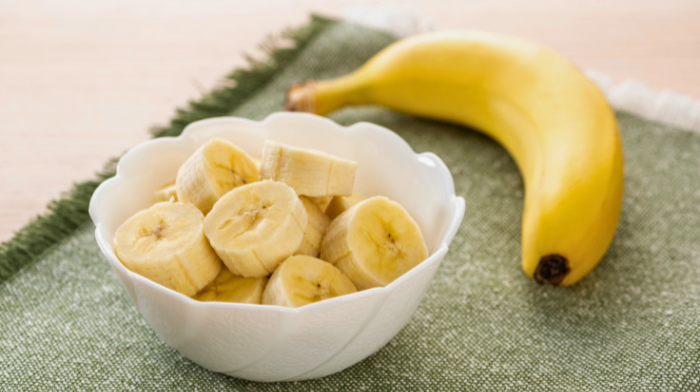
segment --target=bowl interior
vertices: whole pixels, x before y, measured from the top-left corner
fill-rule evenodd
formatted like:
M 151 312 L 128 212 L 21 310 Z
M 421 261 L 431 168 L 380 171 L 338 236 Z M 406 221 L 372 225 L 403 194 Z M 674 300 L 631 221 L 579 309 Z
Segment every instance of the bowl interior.
M 131 150 L 120 160 L 117 177 L 106 182 L 96 191 L 90 206 L 91 215 L 98 227 L 98 241 L 103 248 L 113 254 L 112 240 L 117 228 L 133 214 L 152 205 L 154 191 L 175 179 L 179 168 L 192 153 L 211 138 L 218 137 L 231 141 L 253 157 L 260 158 L 264 141 L 268 139 L 300 147 L 318 150 L 359 162 L 354 191 L 364 196 L 383 195 L 400 203 L 419 224 L 431 256 L 442 246 L 447 246 L 462 216 L 455 220 L 460 205 L 455 202 L 453 182 L 448 170 L 439 158 L 430 153 L 416 155 L 405 141 L 389 130 L 369 123 L 359 123 L 347 128 L 321 117 L 305 114 L 279 113 L 259 122 L 236 118 L 219 118 L 201 121 L 190 125 L 180 137 L 156 139 L 142 144 Z

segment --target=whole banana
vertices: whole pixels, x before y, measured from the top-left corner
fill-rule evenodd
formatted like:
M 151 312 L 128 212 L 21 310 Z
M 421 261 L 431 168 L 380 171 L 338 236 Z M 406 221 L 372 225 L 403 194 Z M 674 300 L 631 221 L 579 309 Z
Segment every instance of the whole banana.
M 623 189 L 623 155 L 619 132 L 614 114 L 599 89 L 571 63 L 553 50 L 527 40 L 480 32 L 454 31 L 424 34 L 399 41 L 386 48 L 353 73 L 331 80 L 317 82 L 311 81 L 290 87 L 287 94 L 287 109 L 312 112 L 323 115 L 348 105 L 378 105 L 411 115 L 462 124 L 481 130 L 504 146 L 516 161 L 525 182 L 525 203 L 522 224 L 522 264 L 526 274 L 541 284 L 568 286 L 582 279 L 597 265 L 612 241 L 621 210 Z

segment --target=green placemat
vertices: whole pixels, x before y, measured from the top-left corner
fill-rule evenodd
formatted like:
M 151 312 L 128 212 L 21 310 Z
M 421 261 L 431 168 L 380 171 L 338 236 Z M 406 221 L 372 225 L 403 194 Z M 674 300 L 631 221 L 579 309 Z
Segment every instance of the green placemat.
M 355 390 L 534 391 L 700 391 L 700 228 L 700 136 L 624 113 L 617 113 L 625 150 L 626 187 L 624 205 L 617 235 L 605 259 L 591 275 L 572 288 L 539 287 L 521 272 L 519 240 L 523 197 L 523 182 L 512 159 L 495 142 L 473 131 L 447 124 L 419 120 L 377 108 L 352 108 L 333 114 L 330 118 L 344 125 L 367 120 L 395 130 L 419 152 L 432 150 L 442 158 L 453 173 L 457 192 L 467 200 L 465 219 L 426 296 L 408 325 L 384 349 L 349 369 L 317 381 L 270 384 L 252 383 L 203 370 L 160 341 L 136 310 L 95 244 L 92 225 L 85 222 L 85 203 L 97 182 L 81 184 L 71 197 L 52 205 L 56 213 L 23 229 L 18 238 L 0 247 L 0 391 L 80 390 L 118 391 L 129 390 L 208 391 L 233 390 L 274 391 L 280 390 L 347 391 Z M 170 125 L 156 131 L 160 134 L 178 134 L 187 123 L 200 118 L 228 114 L 258 119 L 282 108 L 283 92 L 290 84 L 310 78 L 323 79 L 341 75 L 357 67 L 396 38 L 388 34 L 352 24 L 315 18 L 307 27 L 287 35 L 296 41 L 297 47 L 274 51 L 269 62 L 256 63 L 250 72 L 237 71 L 228 78 L 237 81 L 237 87 L 223 87 L 178 113 Z

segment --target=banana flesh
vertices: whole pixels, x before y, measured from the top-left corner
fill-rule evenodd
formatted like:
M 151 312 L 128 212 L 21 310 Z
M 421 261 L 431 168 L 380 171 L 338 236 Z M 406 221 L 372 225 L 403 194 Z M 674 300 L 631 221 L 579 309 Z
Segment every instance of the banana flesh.
M 326 196 L 314 197 L 307 196 L 307 198 L 318 206 L 321 211 L 325 213 L 334 196 L 330 195 Z
M 206 302 L 214 301 L 215 302 L 225 302 L 255 304 L 261 304 L 262 293 L 268 281 L 267 277 L 255 278 L 246 278 L 235 275 L 224 267 L 214 281 L 193 298 L 199 301 Z
M 154 198 L 155 202 L 162 202 L 177 201 L 176 181 L 172 181 L 154 192 Z
M 333 195 L 343 195 L 348 196 L 352 194 L 357 163 L 332 156 L 322 152 L 284 145 L 268 140 L 264 144 L 262 160 L 260 168 L 260 178 L 283 182 L 289 185 L 300 195 L 319 197 Z
M 386 286 L 428 257 L 428 252 L 419 226 L 399 204 L 382 196 L 376 196 L 359 203 L 344 212 L 332 222 L 321 244 L 321 258 L 333 264 L 349 278 L 359 290 Z
M 335 267 L 326 262 L 310 256 L 292 256 L 283 262 L 272 275 L 263 293 L 262 304 L 296 308 L 323 300 L 352 293 L 357 291 L 352 282 Z
M 243 151 L 226 140 L 220 139 L 212 139 L 195 152 L 180 168 L 176 179 L 177 199 L 182 202 L 192 203 L 196 206 L 206 215 L 212 208 L 218 199 L 236 187 L 258 181 L 259 172 L 255 162 Z
M 235 188 L 220 199 L 204 220 L 204 231 L 213 248 L 232 273 L 245 277 L 264 277 L 273 272 L 281 262 L 294 253 L 302 244 L 308 223 L 308 217 L 303 204 L 292 188 L 282 182 L 262 181 Z
M 411 37 L 390 45 L 353 73 L 335 79 L 292 86 L 287 95 L 287 109 L 313 112 L 323 115 L 348 105 L 379 105 L 410 115 L 457 123 L 482 131 L 504 146 L 517 163 L 525 182 L 525 202 L 522 223 L 522 265 L 526 274 L 540 284 L 568 286 L 583 278 L 598 264 L 612 241 L 621 211 L 624 179 L 622 146 L 616 120 L 612 111 L 600 90 L 570 62 L 551 49 L 522 39 L 488 33 L 465 31 L 444 31 Z
M 204 216 L 201 211 L 191 204 L 177 203 L 159 203 L 134 215 L 119 227 L 114 238 L 114 247 L 116 255 L 128 269 L 164 286 L 188 296 L 192 296 L 213 281 L 222 268 L 222 264 L 205 237 L 203 227 Z
M 259 171 L 261 164 L 261 158 L 251 157 L 251 159 L 256 166 Z
M 328 206 L 325 212 L 332 219 L 334 219 L 348 209 L 366 199 L 364 197 L 354 192 L 351 196 L 337 196 L 333 197 Z
M 306 232 L 302 244 L 294 254 L 297 255 L 307 255 L 313 257 L 318 257 L 322 239 L 327 229 L 331 222 L 331 219 L 314 203 L 305 196 L 299 196 L 306 210 L 308 218 L 308 223 Z

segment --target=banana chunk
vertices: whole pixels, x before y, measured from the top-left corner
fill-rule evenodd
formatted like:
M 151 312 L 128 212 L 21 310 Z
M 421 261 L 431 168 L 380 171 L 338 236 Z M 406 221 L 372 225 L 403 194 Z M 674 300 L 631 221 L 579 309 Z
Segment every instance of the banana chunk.
M 376 196 L 368 199 L 347 210 L 335 219 L 329 227 L 321 245 L 321 258 L 338 267 L 354 284 L 360 290 L 387 285 L 426 259 L 428 255 L 427 247 L 419 227 L 401 205 L 382 196 Z
M 172 181 L 154 192 L 154 196 L 155 202 L 164 202 L 173 201 L 177 201 L 176 181 Z
M 318 257 L 321 243 L 327 229 L 331 222 L 331 219 L 314 203 L 305 196 L 299 196 L 300 199 L 304 205 L 308 218 L 308 223 L 307 228 L 302 245 L 299 248 L 294 254 L 297 255 L 306 255 L 314 257 Z
M 260 178 L 283 182 L 289 185 L 300 195 L 317 197 L 332 195 L 343 195 L 348 196 L 352 194 L 357 166 L 356 162 L 341 159 L 322 152 L 298 148 L 269 141 L 265 142 L 260 170 Z
M 314 197 L 308 196 L 307 198 L 318 206 L 321 211 L 325 213 L 334 196 L 330 195 L 326 196 Z
M 258 181 L 259 172 L 256 164 L 246 153 L 226 140 L 220 139 L 212 139 L 195 152 L 180 168 L 178 174 L 176 182 L 177 192 L 177 199 L 182 202 L 192 203 L 206 215 L 212 208 L 218 199 L 236 187 Z
M 258 169 L 259 170 L 260 170 L 261 162 L 261 158 L 251 157 L 251 159 L 255 164 Z
M 348 209 L 366 199 L 364 197 L 354 192 L 351 196 L 337 196 L 333 197 L 325 211 L 327 216 L 328 216 L 332 219 L 334 219 Z
M 283 262 L 272 275 L 263 293 L 262 304 L 267 305 L 275 305 L 294 308 L 299 307 L 330 298 L 352 293 L 357 291 L 352 282 L 337 268 L 326 262 L 310 256 L 292 256 Z
M 158 203 L 136 214 L 130 218 L 117 229 L 113 242 L 116 255 L 128 269 L 164 286 L 188 296 L 194 295 L 214 280 L 222 268 L 222 264 L 205 237 L 203 226 L 204 217 L 201 211 L 191 204 L 177 203 Z
M 302 244 L 308 223 L 308 217 L 303 204 L 292 188 L 282 182 L 262 181 L 236 188 L 222 197 L 215 205 L 204 221 L 204 230 L 213 248 L 232 273 L 245 277 L 263 277 L 273 272 L 281 262 L 294 253 Z
M 262 293 L 268 281 L 267 277 L 255 278 L 247 278 L 235 275 L 226 268 L 222 268 L 222 270 L 213 282 L 193 298 L 199 301 L 206 302 L 214 301 L 219 302 L 245 303 L 252 304 L 261 304 Z

